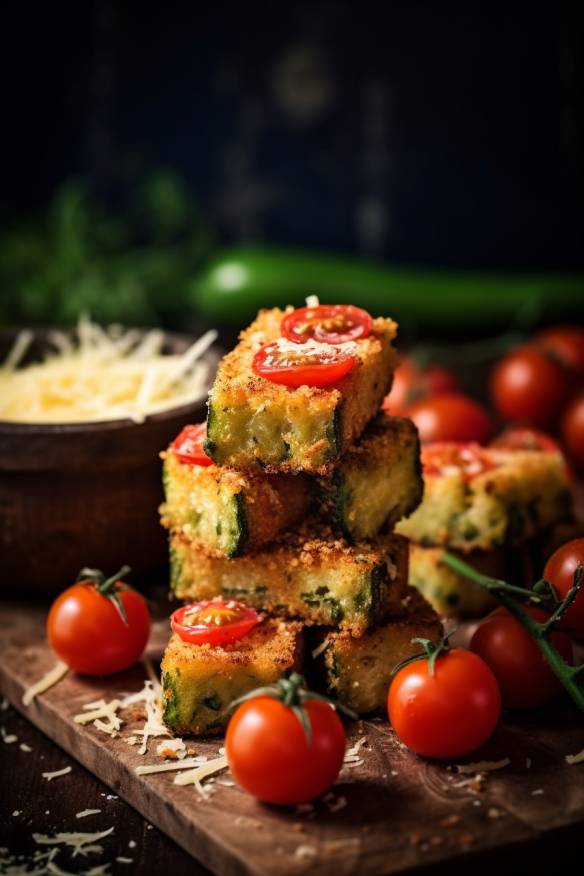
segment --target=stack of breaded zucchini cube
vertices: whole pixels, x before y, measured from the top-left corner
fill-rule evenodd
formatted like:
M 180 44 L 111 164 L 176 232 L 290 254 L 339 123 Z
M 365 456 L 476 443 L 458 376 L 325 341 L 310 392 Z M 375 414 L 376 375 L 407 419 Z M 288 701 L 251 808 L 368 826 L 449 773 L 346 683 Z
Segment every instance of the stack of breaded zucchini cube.
M 416 509 L 423 492 L 417 431 L 411 421 L 387 416 L 379 408 L 392 383 L 397 357 L 393 343 L 398 326 L 390 319 L 374 319 L 371 334 L 357 341 L 357 361 L 352 371 L 331 387 L 287 387 L 256 375 L 251 360 L 260 347 L 279 338 L 284 311 L 276 309 L 261 312 L 255 322 L 241 334 L 239 345 L 222 360 L 209 398 L 206 451 L 214 463 L 206 467 L 183 464 L 170 449 L 163 455 L 166 499 L 161 518 L 170 533 L 171 588 L 176 599 L 191 601 L 220 597 L 250 604 L 267 615 L 262 624 L 246 637 L 224 648 L 186 645 L 173 637 L 162 662 L 166 723 L 176 731 L 202 733 L 219 730 L 226 724 L 231 700 L 300 666 L 301 639 L 305 638 L 304 659 L 314 658 L 319 666 L 305 667 L 344 703 L 361 713 L 384 709 L 392 668 L 417 648 L 411 641 L 415 636 L 436 639 L 442 630 L 437 616 L 421 596 L 408 588 L 408 540 L 392 533 L 396 522 Z
M 425 445 L 423 452 L 425 493 L 423 501 L 411 516 L 398 524 L 398 530 L 411 540 L 410 580 L 443 617 L 477 617 L 496 604 L 488 592 L 441 562 L 445 551 L 457 554 L 478 571 L 491 577 L 514 580 L 529 585 L 538 571 L 530 568 L 534 539 L 571 516 L 571 494 L 565 461 L 559 449 L 522 449 L 494 446 L 444 444 Z

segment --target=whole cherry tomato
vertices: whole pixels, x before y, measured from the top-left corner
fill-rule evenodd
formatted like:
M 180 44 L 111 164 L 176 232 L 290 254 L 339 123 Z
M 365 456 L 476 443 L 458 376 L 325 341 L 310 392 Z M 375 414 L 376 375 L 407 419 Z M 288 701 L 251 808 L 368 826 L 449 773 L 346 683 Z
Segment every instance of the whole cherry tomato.
M 106 675 L 120 671 L 130 666 L 140 658 L 148 641 L 150 629 L 150 613 L 145 600 L 137 591 L 118 580 L 130 570 L 125 566 L 118 574 L 106 580 L 99 570 L 82 570 L 79 581 L 61 594 L 50 608 L 47 623 L 47 631 L 49 643 L 56 655 L 74 671 L 89 675 Z
M 395 374 L 391 390 L 383 401 L 382 408 L 391 414 L 397 416 L 403 415 L 409 405 L 420 399 L 445 393 L 458 392 L 458 382 L 453 372 L 448 367 L 437 365 L 429 365 L 423 368 L 418 365 L 413 358 L 402 357 Z
M 524 423 L 545 429 L 554 424 L 568 396 L 570 387 L 567 372 L 552 356 L 533 345 L 526 345 L 511 352 L 496 364 L 490 378 L 490 394 L 493 405 L 502 419 Z
M 418 429 L 422 443 L 451 441 L 487 443 L 493 432 L 493 426 L 490 416 L 483 406 L 474 400 L 462 394 L 449 393 L 423 399 L 408 407 L 405 412 L 414 422 Z
M 438 759 L 462 757 L 478 749 L 494 732 L 500 713 L 500 695 L 496 678 L 483 660 L 472 652 L 454 648 L 436 657 L 433 674 L 427 657 L 411 662 L 399 669 L 390 686 L 388 697 L 388 712 L 390 721 L 398 737 L 417 754 Z
M 562 692 L 562 685 L 546 661 L 529 632 L 503 607 L 497 609 L 484 619 L 473 635 L 470 645 L 471 650 L 482 658 L 493 672 L 499 684 L 503 706 L 512 709 L 529 709 L 541 706 L 557 697 Z M 550 641 L 568 663 L 572 661 L 572 646 L 569 638 L 564 632 L 552 632 Z M 526 605 L 525 609 L 535 620 L 544 621 L 547 616 L 544 612 Z
M 357 361 L 357 356 L 346 350 L 329 343 L 327 350 L 313 351 L 309 345 L 297 345 L 294 350 L 284 349 L 279 340 L 261 347 L 254 357 L 252 367 L 256 374 L 273 382 L 295 388 L 304 385 L 319 387 L 326 387 L 337 383 L 352 370 Z
M 310 802 L 325 793 L 337 778 L 343 763 L 346 741 L 343 724 L 331 704 L 315 699 L 306 699 L 292 707 L 284 703 L 282 699 L 259 692 L 238 706 L 228 726 L 225 742 L 226 754 L 230 769 L 237 783 L 246 791 L 263 802 L 284 805 L 290 805 Z M 303 726 L 298 709 L 304 710 L 304 719 L 309 727 Z
M 537 334 L 534 340 L 539 347 L 555 356 L 564 367 L 576 377 L 584 378 L 584 327 L 564 325 L 552 327 Z
M 261 617 L 254 609 L 236 601 L 217 599 L 191 603 L 176 610 L 171 616 L 171 629 L 186 642 L 193 644 L 203 644 L 220 645 L 239 640 L 261 621 Z
M 289 340 L 299 343 L 304 343 L 311 338 L 318 342 L 332 344 L 338 344 L 368 337 L 371 333 L 373 324 L 371 316 L 364 310 L 358 307 L 350 305 L 319 305 L 312 307 L 305 307 L 296 309 L 284 317 L 281 324 L 282 335 Z
M 183 464 L 196 465 L 205 467 L 211 465 L 213 461 L 208 457 L 204 450 L 204 444 L 206 437 L 206 423 L 202 423 L 195 425 L 188 425 L 184 427 L 172 444 L 172 449 L 178 460 Z
M 584 470 L 584 393 L 575 398 L 564 412 L 561 423 L 561 431 L 564 445 L 570 458 L 578 468 Z
M 584 568 L 584 538 L 578 538 L 564 544 L 554 552 L 545 565 L 543 577 L 553 585 L 559 598 L 565 597 L 574 582 L 574 577 L 579 564 Z M 577 638 L 584 638 L 584 585 L 572 605 L 568 609 L 562 620 L 562 626 L 573 631 Z

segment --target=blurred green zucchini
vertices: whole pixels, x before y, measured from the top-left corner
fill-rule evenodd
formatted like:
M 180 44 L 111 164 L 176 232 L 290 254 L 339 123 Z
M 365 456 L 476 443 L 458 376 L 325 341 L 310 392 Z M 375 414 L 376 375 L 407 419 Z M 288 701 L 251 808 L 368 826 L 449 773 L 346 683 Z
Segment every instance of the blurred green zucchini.
M 584 320 L 584 274 L 537 273 L 523 274 L 444 270 L 377 264 L 355 258 L 291 249 L 236 248 L 219 252 L 197 275 L 190 289 L 191 303 L 205 316 L 222 322 L 243 325 L 262 307 L 302 304 L 308 294 L 317 294 L 324 303 L 353 303 L 369 310 L 374 315 L 388 314 L 415 330 L 430 329 L 435 332 L 465 329 L 481 334 L 506 328 L 527 313 L 529 322 L 575 318 Z

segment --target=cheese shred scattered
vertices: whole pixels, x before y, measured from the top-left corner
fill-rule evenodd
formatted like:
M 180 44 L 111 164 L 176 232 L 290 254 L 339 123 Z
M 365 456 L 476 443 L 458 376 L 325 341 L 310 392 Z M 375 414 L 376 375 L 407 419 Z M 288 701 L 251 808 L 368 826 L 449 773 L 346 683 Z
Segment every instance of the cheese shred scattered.
M 172 761 L 164 763 L 150 764 L 146 764 L 135 767 L 135 773 L 138 775 L 146 775 L 170 771 L 176 771 L 197 768 L 208 763 L 207 759 L 203 757 L 194 757 L 181 760 Z
M 573 755 L 566 755 L 565 758 L 566 763 L 570 765 L 575 765 L 584 762 L 584 749 L 579 752 Z
M 39 695 L 45 692 L 60 681 L 68 673 L 68 668 L 65 663 L 58 661 L 56 665 L 37 682 L 27 688 L 24 692 L 22 698 L 23 705 L 27 706 Z
M 498 761 L 482 761 L 474 763 L 458 765 L 454 765 L 458 773 L 467 774 L 475 773 L 498 770 L 507 766 L 510 762 L 510 758 L 505 758 Z
M 95 844 L 100 840 L 112 834 L 114 830 L 114 826 L 104 831 L 96 833 L 64 832 L 51 836 L 34 833 L 33 838 L 36 843 L 40 845 L 66 845 L 73 847 L 73 858 L 79 854 L 84 855 L 93 852 L 103 852 L 103 847 Z
M 189 771 L 180 774 L 175 777 L 174 783 L 178 785 L 183 785 L 194 784 L 198 793 L 203 799 L 207 799 L 209 795 L 209 790 L 204 787 L 202 783 L 204 780 L 228 767 L 226 756 L 222 755 Z
M 68 766 L 62 769 L 50 772 L 43 772 L 42 776 L 49 781 L 51 781 L 56 778 L 69 774 L 72 770 L 72 766 Z

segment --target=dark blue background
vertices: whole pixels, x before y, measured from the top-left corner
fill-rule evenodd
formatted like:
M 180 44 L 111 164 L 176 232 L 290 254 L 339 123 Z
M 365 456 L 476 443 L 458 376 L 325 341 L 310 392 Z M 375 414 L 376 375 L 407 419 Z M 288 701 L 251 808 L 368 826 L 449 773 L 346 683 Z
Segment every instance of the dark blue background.
M 99 191 L 114 195 L 124 164 L 171 165 L 181 172 L 224 241 L 258 240 L 311 246 L 436 265 L 541 267 L 582 265 L 584 173 L 582 19 L 578 3 L 423 3 L 384 4 L 335 2 L 190 5 L 130 3 L 22 4 L 3 13 L 8 55 L 4 117 L 4 209 L 20 212 L 44 205 L 59 182 L 75 173 L 89 173 Z

